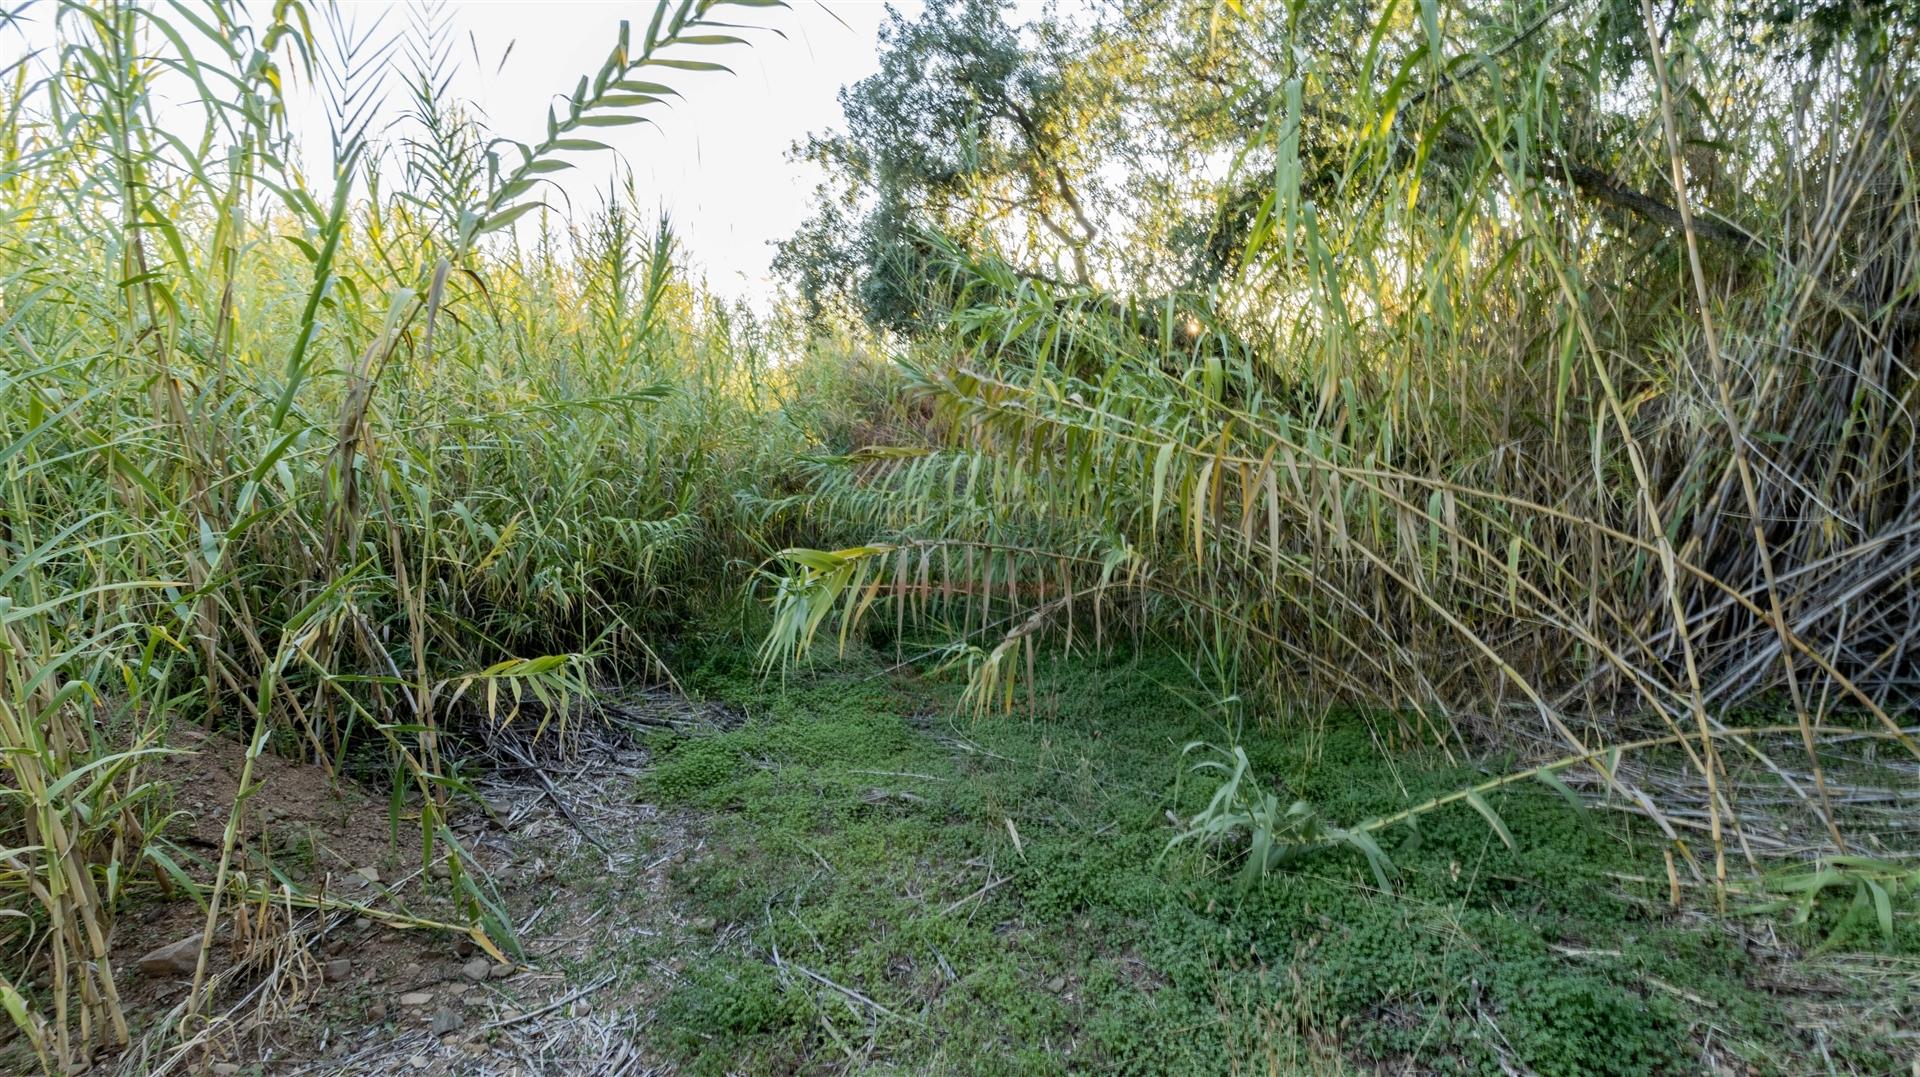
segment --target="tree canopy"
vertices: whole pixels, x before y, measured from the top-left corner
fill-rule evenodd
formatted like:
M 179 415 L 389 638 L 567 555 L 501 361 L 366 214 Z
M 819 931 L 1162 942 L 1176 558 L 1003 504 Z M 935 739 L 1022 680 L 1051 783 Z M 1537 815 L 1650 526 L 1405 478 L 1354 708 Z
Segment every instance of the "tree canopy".
M 942 247 L 1001 261 L 1020 277 L 1151 302 L 1176 292 L 1264 290 L 1308 268 L 1273 256 L 1275 185 L 1311 204 L 1327 227 L 1338 229 L 1372 213 L 1390 176 L 1421 175 L 1407 212 L 1439 218 L 1515 184 L 1541 184 L 1569 203 L 1569 219 L 1594 220 L 1596 241 L 1671 236 L 1680 218 L 1662 160 L 1654 98 L 1645 92 L 1650 40 L 1685 43 L 1678 62 L 1713 78 L 1721 94 L 1677 99 L 1700 235 L 1735 255 L 1758 241 L 1741 222 L 1753 218 L 1770 162 L 1751 142 L 1761 130 L 1808 137 L 1821 112 L 1877 107 L 1844 89 L 1846 71 L 1912 58 L 1920 7 L 1911 1 L 1750 0 L 1722 5 L 1642 5 L 1634 0 L 1533 0 L 1497 8 L 1445 8 L 1431 0 L 1382 3 L 1230 3 L 1225 0 L 1117 0 L 1049 9 L 1025 23 L 998 0 L 936 0 L 913 18 L 893 10 L 880 38 L 880 70 L 843 91 L 844 128 L 812 135 L 795 151 L 827 171 L 816 214 L 781 247 L 775 264 L 813 318 L 835 309 L 887 330 L 914 331 L 953 294 Z

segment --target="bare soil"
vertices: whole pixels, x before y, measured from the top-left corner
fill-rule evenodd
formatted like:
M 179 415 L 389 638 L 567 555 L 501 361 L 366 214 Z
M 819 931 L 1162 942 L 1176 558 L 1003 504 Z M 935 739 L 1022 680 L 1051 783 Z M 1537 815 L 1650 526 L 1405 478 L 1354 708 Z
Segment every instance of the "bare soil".
M 210 955 L 213 1027 L 186 1051 L 173 1046 L 192 976 L 141 972 L 140 956 L 204 930 L 206 911 L 184 896 L 123 910 L 114 929 L 115 962 L 136 1040 L 120 1057 L 98 1059 L 95 1071 L 125 1074 L 638 1074 L 665 1068 L 645 1045 L 653 1004 L 673 983 L 683 961 L 665 960 L 632 983 L 596 973 L 606 957 L 639 939 L 699 942 L 704 932 L 673 903 L 667 874 L 704 854 L 695 818 L 636 801 L 636 778 L 649 759 L 627 727 L 579 734 L 563 753 L 557 743 L 516 743 L 473 783 L 485 806 L 457 805 L 452 829 L 477 871 L 471 877 L 513 924 L 522 950 L 504 962 L 492 959 L 463 933 L 399 926 L 415 920 L 462 923 L 445 859 L 422 871 L 417 816 L 408 811 L 395 824 L 386 795 L 315 766 L 263 755 L 254 766 L 262 788 L 249 802 L 237 865 L 253 877 L 366 906 L 366 913 L 274 903 L 222 916 Z M 244 745 L 222 736 L 186 733 L 164 764 L 178 814 L 166 829 L 186 875 L 210 880 L 244 760 Z M 717 716 L 652 696 L 625 713 L 651 726 L 704 724 Z

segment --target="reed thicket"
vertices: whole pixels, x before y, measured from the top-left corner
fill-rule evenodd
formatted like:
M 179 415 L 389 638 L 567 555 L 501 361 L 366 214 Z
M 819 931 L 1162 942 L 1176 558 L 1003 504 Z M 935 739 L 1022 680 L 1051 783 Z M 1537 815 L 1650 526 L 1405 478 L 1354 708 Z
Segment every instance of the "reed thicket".
M 33 10 L 52 43 L 7 69 L 0 117 L 0 748 L 5 764 L 0 999 L 50 1069 L 76 1066 L 94 1045 L 127 1042 L 108 949 L 114 911 L 137 891 L 182 881 L 204 889 L 209 938 L 227 906 L 277 885 L 240 869 L 247 814 L 237 802 L 218 863 L 172 875 L 166 730 L 179 722 L 232 729 L 249 743 L 332 767 L 383 756 L 425 854 L 452 838 L 441 823 L 455 783 L 441 737 L 449 722 L 506 722 L 537 702 L 540 721 L 565 720 L 591 675 L 658 676 L 657 635 L 790 537 L 789 461 L 808 435 L 778 409 L 806 365 L 773 369 L 769 326 L 690 281 L 670 226 L 617 189 L 598 212 L 570 221 L 548 207 L 546 180 L 601 146 L 595 132 L 642 121 L 715 64 L 703 57 L 736 34 L 718 23 L 731 4 L 662 4 L 648 25 L 622 28 L 604 64 L 557 101 L 535 146 L 494 139 L 452 98 L 440 16 L 376 23 L 336 7 L 58 3 Z M 284 93 L 296 82 L 320 87 L 333 124 L 327 171 L 303 173 L 286 124 Z M 499 929 L 456 855 L 454 888 L 484 933 Z
M 982 709 L 1020 708 L 1039 647 L 1094 645 L 1117 632 L 1175 641 L 1227 709 L 1287 721 L 1331 705 L 1378 707 L 1408 736 L 1469 753 L 1515 745 L 1649 817 L 1672 841 L 1679 863 L 1724 894 L 1730 876 L 1777 856 L 1912 850 L 1885 818 L 1850 832 L 1827 754 L 1869 740 L 1904 782 L 1920 750 L 1912 715 L 1920 685 L 1920 495 L 1915 450 L 1920 251 L 1914 24 L 1907 14 L 1855 12 L 1842 35 L 1797 7 L 1757 36 L 1738 3 L 1679 13 L 1629 4 L 1329 7 L 1322 5 L 1121 4 L 1130 21 L 1087 47 L 1083 72 L 1117 51 L 1234 78 L 1197 115 L 1261 109 L 1235 160 L 1216 235 L 1240 238 L 1217 279 L 1152 298 L 1099 285 L 1075 245 L 1071 269 L 1035 270 L 1032 244 L 944 227 L 920 240 L 926 331 L 905 366 L 934 411 L 928 442 L 874 448 L 821 479 L 847 516 L 872 520 L 868 546 L 787 552 L 767 659 L 804 654 L 824 624 L 946 624 Z M 1793 821 L 1752 820 L 1738 785 L 1750 778 L 1789 788 Z M 1664 750 L 1617 762 L 1628 743 Z
M 196 722 L 335 769 L 380 758 L 428 858 L 451 842 L 446 731 L 527 717 L 565 722 L 595 675 L 655 676 L 667 632 L 728 602 L 777 551 L 769 660 L 801 655 L 823 629 L 944 630 L 983 711 L 1018 708 L 1041 647 L 1092 648 L 1126 636 L 1181 647 L 1235 720 L 1307 720 L 1324 705 L 1377 707 L 1397 736 L 1475 755 L 1495 743 L 1531 754 L 1526 769 L 1384 819 L 1326 821 L 1283 803 L 1223 744 L 1221 795 L 1193 833 L 1250 840 L 1258 872 L 1296 845 L 1345 843 L 1389 870 L 1371 836 L 1441 803 L 1468 802 L 1505 833 L 1481 793 L 1523 778 L 1619 800 L 1663 829 L 1682 871 L 1723 895 L 1768 858 L 1813 859 L 1884 896 L 1913 844 L 1861 775 L 1913 775 L 1920 533 L 1914 420 L 1920 245 L 1913 37 L 1894 22 L 1826 51 L 1751 55 L 1716 13 L 1670 25 L 1643 7 L 1639 60 L 1590 64 L 1574 43 L 1619 36 L 1615 1 L 1500 12 L 1388 4 L 1345 29 L 1349 50 L 1295 48 L 1334 5 L 1147 4 L 1164 38 L 1261 61 L 1260 122 L 1234 155 L 1241 241 L 1216 280 L 1163 295 L 1101 281 L 1089 217 L 1064 234 L 1072 281 L 1022 268 L 1007 248 L 916 232 L 918 331 L 892 338 L 899 364 L 875 365 L 845 339 L 802 345 L 689 281 L 669 226 L 617 191 L 596 214 L 561 219 L 542 195 L 601 129 L 645 121 L 737 33 L 719 2 L 665 4 L 555 103 L 538 144 L 496 140 L 450 96 L 437 15 L 386 28 L 285 1 L 258 18 L 224 0 L 206 5 L 46 4 L 54 43 L 8 70 L 0 98 L 0 819 L 0 1002 L 50 1070 L 129 1037 L 109 953 L 114 909 L 167 881 L 202 893 L 208 926 L 276 885 L 245 870 L 245 783 L 216 862 L 183 871 L 167 845 L 169 728 Z M 332 117 L 327 169 L 298 168 L 282 95 L 294 79 L 321 86 Z M 458 854 L 451 884 L 484 944 L 499 928 Z M 1583 157 L 1596 125 L 1610 131 L 1611 159 Z

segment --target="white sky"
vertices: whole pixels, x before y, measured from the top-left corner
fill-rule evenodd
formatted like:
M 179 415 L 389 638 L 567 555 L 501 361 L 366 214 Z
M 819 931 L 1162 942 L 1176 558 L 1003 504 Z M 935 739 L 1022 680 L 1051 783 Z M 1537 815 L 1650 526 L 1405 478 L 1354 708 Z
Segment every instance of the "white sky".
M 810 211 L 818 170 L 786 159 L 793 142 L 841 124 L 837 95 L 842 87 L 874 72 L 877 29 L 886 18 L 882 0 L 791 0 L 787 9 L 731 7 L 712 13 L 717 20 L 767 28 L 740 34 L 753 44 L 692 48 L 672 54 L 727 64 L 735 74 L 673 70 L 639 76 L 668 83 L 683 94 L 668 107 L 650 106 L 652 124 L 587 131 L 619 153 L 572 154 L 576 169 L 552 176 L 565 193 L 548 201 L 583 212 L 599 204 L 621 161 L 632 169 L 641 208 L 665 207 L 672 215 L 689 265 L 720 293 L 760 300 L 771 295 L 771 242 L 788 236 Z M 548 104 L 571 92 L 580 76 L 595 73 L 614 45 L 620 20 L 630 21 L 636 48 L 656 8 L 650 0 L 466 0 L 452 4 L 455 30 L 444 47 L 460 64 L 452 93 L 478 107 L 491 134 L 533 144 L 543 137 Z M 309 174 L 325 175 L 330 142 L 323 97 L 303 80 L 287 87 L 290 119 Z M 0 0 L 0 13 L 17 17 L 0 31 L 0 62 L 52 44 L 55 3 Z M 407 27 L 406 0 L 340 0 L 343 11 L 362 28 L 379 19 L 381 35 Z M 408 106 L 403 81 L 391 83 L 385 110 L 371 124 L 375 132 Z M 309 0 L 317 37 L 325 39 L 320 0 Z M 895 7 L 917 15 L 921 0 L 896 0 Z M 411 68 L 402 52 L 393 53 L 397 76 Z M 200 129 L 196 108 L 189 119 L 189 137 Z
M 733 7 L 714 13 L 718 20 L 778 29 L 743 34 L 753 45 L 694 48 L 673 54 L 727 64 L 735 74 L 670 71 L 639 76 L 669 83 L 684 95 L 668 108 L 652 107 L 655 124 L 597 129 L 586 134 L 613 146 L 632 173 L 641 207 L 663 206 L 671 213 L 691 267 L 722 294 L 760 299 L 770 294 L 771 242 L 786 237 L 809 214 L 817 173 L 809 166 L 786 160 L 789 147 L 808 133 L 839 126 L 838 90 L 876 70 L 875 37 L 886 13 L 880 0 L 793 0 L 790 9 Z M 493 134 L 531 143 L 543 138 L 547 106 L 597 70 L 614 44 L 620 20 L 630 21 L 636 48 L 655 9 L 648 2 L 547 2 L 470 0 L 453 6 L 458 38 L 447 45 L 462 62 L 454 93 L 478 106 Z M 573 154 L 576 169 L 554 176 L 579 213 L 599 203 L 617 169 L 615 155 Z M 325 114 L 315 96 L 296 90 L 306 103 L 293 112 L 296 135 L 312 155 L 328 152 Z M 371 20 L 395 4 L 382 0 L 354 0 L 345 5 L 354 19 Z M 388 11 L 386 29 L 405 26 L 405 11 Z M 916 0 L 895 4 L 910 15 L 920 6 Z M 509 43 L 513 46 L 504 67 L 494 72 Z M 397 93 L 388 108 L 405 105 Z
M 671 84 L 684 95 L 668 108 L 650 107 L 654 124 L 595 129 L 587 134 L 611 145 L 633 174 L 641 208 L 663 207 L 672 215 L 690 268 L 722 294 L 762 301 L 772 295 L 771 243 L 790 234 L 810 212 L 818 170 L 786 157 L 796 140 L 841 125 L 838 90 L 876 70 L 876 34 L 886 17 L 883 0 L 789 0 L 790 8 L 724 8 L 714 18 L 767 29 L 743 33 L 753 44 L 693 48 L 676 54 L 724 63 L 735 73 L 674 71 L 640 76 Z M 630 22 L 636 47 L 656 7 L 649 0 L 466 0 L 452 4 L 455 28 L 444 48 L 461 63 L 452 93 L 476 105 L 491 134 L 531 143 L 543 138 L 547 108 L 606 60 L 622 18 Z M 310 175 L 325 173 L 329 143 L 325 106 L 315 86 L 288 86 L 290 118 Z M 618 168 L 614 153 L 573 154 L 576 169 L 551 176 L 565 192 L 548 200 L 581 213 L 599 204 Z M 0 0 L 0 8 L 21 18 L 0 33 L 0 60 L 51 44 L 55 3 Z M 383 18 L 382 34 L 407 26 L 406 0 L 341 0 L 341 8 L 361 27 Z M 408 106 L 402 81 L 395 79 L 375 131 Z M 1037 13 L 1038 0 L 1016 0 L 1014 20 Z M 317 36 L 328 37 L 320 22 L 323 0 L 310 0 Z M 895 0 L 895 7 L 916 16 L 922 0 Z M 404 53 L 395 51 L 396 75 L 409 72 Z

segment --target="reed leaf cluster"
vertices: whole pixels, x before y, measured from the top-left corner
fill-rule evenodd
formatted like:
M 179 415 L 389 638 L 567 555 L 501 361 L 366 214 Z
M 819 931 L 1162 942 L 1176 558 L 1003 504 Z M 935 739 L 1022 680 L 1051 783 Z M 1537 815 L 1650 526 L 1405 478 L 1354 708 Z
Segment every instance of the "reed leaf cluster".
M 289 0 L 257 13 L 240 4 L 44 3 L 23 13 L 45 44 L 8 68 L 0 92 L 0 751 L 6 774 L 0 812 L 0 1002 L 51 1071 L 79 1067 L 94 1048 L 128 1042 L 109 947 L 115 910 L 144 894 L 185 885 L 201 893 L 209 941 L 224 917 L 282 886 L 246 870 L 255 759 L 269 749 L 394 785 L 395 822 L 434 857 L 449 799 L 461 790 L 445 750 L 446 732 L 525 720 L 564 728 L 595 675 L 659 676 L 654 633 L 720 588 L 729 564 L 775 548 L 786 517 L 736 496 L 777 490 L 796 433 L 762 418 L 777 407 L 764 324 L 690 283 L 670 224 L 616 186 L 598 212 L 575 221 L 553 210 L 548 181 L 603 146 L 596 132 L 657 119 L 664 103 L 713 70 L 712 47 L 740 40 L 725 16 L 758 3 L 662 3 L 645 26 L 621 26 L 602 64 L 556 101 L 537 144 L 498 139 L 453 97 L 443 14 L 422 8 L 408 24 Z M 169 729 L 180 722 L 233 729 L 249 746 L 219 854 L 203 859 L 170 844 Z M 313 86 L 329 107 L 329 146 L 297 146 L 286 120 L 292 86 Z M 456 854 L 451 889 L 483 945 L 505 944 L 502 928 Z M 205 947 L 181 1031 L 204 1032 Z
M 1728 4 L 1680 18 L 1615 3 L 1520 6 L 1504 13 L 1422 2 L 1350 14 L 1299 4 L 1152 7 L 1204 22 L 1211 47 L 1271 56 L 1265 119 L 1236 152 L 1244 243 L 1218 282 L 1160 296 L 1037 272 L 1009 248 L 926 236 L 925 317 L 906 375 L 931 411 L 925 439 L 848 456 L 821 483 L 851 517 L 873 521 L 866 546 L 785 554 L 767 660 L 792 661 L 834 620 L 946 625 L 983 709 L 1017 709 L 1038 647 L 1099 645 L 1116 634 L 1175 641 L 1222 698 L 1252 698 L 1276 718 L 1334 704 L 1391 712 L 1406 734 L 1470 756 L 1516 744 L 1652 819 L 1691 869 L 1724 893 L 1730 869 L 1769 855 L 1747 830 L 1737 774 L 1786 784 L 1812 837 L 1789 843 L 1795 856 L 1838 854 L 1889 835 L 1851 833 L 1829 788 L 1827 745 L 1866 734 L 1913 774 L 1920 517 L 1915 418 L 1920 266 L 1913 27 L 1897 18 L 1821 48 L 1787 48 L 1790 24 L 1757 48 Z M 1674 752 L 1687 780 L 1655 788 L 1597 760 L 1626 744 Z M 1741 732 L 1754 708 L 1786 720 L 1766 734 Z M 1339 31 L 1356 52 L 1313 51 Z M 1594 43 L 1624 41 L 1625 61 Z

